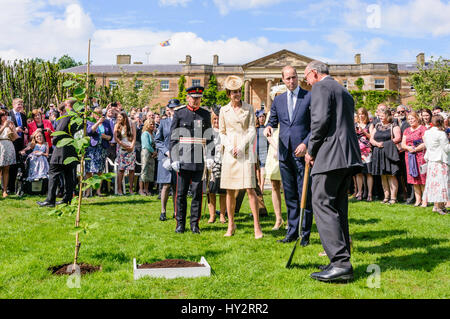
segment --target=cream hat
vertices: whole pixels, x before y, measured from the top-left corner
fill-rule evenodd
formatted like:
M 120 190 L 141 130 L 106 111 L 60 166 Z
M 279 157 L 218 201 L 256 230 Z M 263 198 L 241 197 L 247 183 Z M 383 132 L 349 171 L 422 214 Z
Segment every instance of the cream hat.
M 231 91 L 241 89 L 243 82 L 241 78 L 237 76 L 231 75 L 225 79 L 225 80 L 224 84 L 225 88 Z

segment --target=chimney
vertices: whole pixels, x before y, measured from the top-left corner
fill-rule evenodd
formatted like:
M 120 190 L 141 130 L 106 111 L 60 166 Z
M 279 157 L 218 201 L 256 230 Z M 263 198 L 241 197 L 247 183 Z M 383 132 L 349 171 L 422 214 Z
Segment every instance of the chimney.
M 117 55 L 117 63 L 118 65 L 131 64 L 131 55 Z
M 213 66 L 218 66 L 219 64 L 219 57 L 218 55 L 214 55 L 213 58 Z
M 186 65 L 190 65 L 192 61 L 192 59 L 190 55 L 186 55 L 186 62 L 185 60 Z
M 356 54 L 354 58 L 355 62 L 355 64 L 361 64 L 361 54 L 357 53 L 359 54 Z
M 422 65 L 422 67 L 425 63 L 425 55 L 424 53 L 420 53 L 416 56 L 417 62 L 418 65 Z

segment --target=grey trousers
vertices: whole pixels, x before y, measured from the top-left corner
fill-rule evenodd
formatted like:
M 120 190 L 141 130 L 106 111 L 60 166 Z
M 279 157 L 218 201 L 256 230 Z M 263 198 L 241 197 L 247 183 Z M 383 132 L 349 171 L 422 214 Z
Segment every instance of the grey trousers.
M 314 216 L 322 244 L 332 265 L 341 268 L 351 268 L 350 257 L 350 248 L 348 218 L 348 196 L 347 192 L 350 185 L 352 175 L 354 173 L 352 169 L 340 169 L 320 174 L 315 174 L 312 179 L 312 203 Z

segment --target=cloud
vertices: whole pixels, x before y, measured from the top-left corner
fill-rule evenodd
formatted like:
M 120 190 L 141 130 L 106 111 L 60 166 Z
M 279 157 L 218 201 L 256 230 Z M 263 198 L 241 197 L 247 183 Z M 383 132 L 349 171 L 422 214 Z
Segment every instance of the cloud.
M 279 3 L 283 2 L 288 0 L 248 0 L 244 1 L 240 0 L 213 0 L 214 4 L 218 7 L 221 15 L 227 15 L 230 11 L 235 10 L 245 10 L 252 9 L 260 7 L 272 6 Z
M 185 6 L 192 0 L 159 0 L 158 2 L 160 6 Z

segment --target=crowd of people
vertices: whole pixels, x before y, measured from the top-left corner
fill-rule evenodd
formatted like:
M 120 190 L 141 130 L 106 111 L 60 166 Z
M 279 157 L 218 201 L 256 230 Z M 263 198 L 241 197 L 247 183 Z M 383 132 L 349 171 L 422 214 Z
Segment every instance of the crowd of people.
M 214 223 L 218 215 L 221 223 L 229 223 L 225 237 L 233 236 L 237 228 L 234 215 L 239 212 L 243 198 L 247 193 L 254 224 L 254 238 L 263 238 L 259 217 L 267 215 L 263 194 L 266 183 L 270 183 L 275 217 L 274 231 L 285 225 L 281 210 L 281 193 L 283 189 L 287 212 L 286 236 L 277 242 L 286 243 L 302 238 L 301 245 L 308 246 L 314 212 L 320 233 L 326 223 L 340 223 L 344 233 L 328 234 L 320 239 L 329 258 L 342 249 L 348 252 L 338 264 L 348 269 L 350 252 L 346 207 L 350 193 L 357 201 L 378 199 L 387 206 L 402 201 L 415 206 L 426 207 L 433 202 L 433 211 L 445 216 L 450 202 L 448 194 L 449 180 L 450 128 L 447 114 L 439 107 L 415 111 L 406 105 L 399 105 L 395 110 L 381 103 L 373 116 L 364 107 L 355 110 L 352 97 L 329 76 L 327 66 L 319 62 L 312 62 L 304 72 L 308 85 L 314 85 L 312 93 L 302 88 L 295 68 L 287 65 L 282 71 L 282 84 L 271 89 L 273 104 L 268 114 L 242 101 L 242 80 L 236 76 L 228 76 L 224 84 L 230 104 L 209 109 L 200 105 L 204 87 L 196 86 L 187 89 L 187 105 L 181 105 L 178 99 L 170 99 L 162 115 L 151 111 L 148 107 L 126 111 L 118 101 L 101 108 L 95 101 L 91 107 L 93 122 L 88 121 L 86 131 L 91 141 L 86 151 L 85 178 L 116 170 L 115 189 L 108 189 L 106 182 L 94 193 L 92 189 L 85 191 L 84 197 L 101 196 L 109 192 L 123 197 L 127 192 L 124 182 L 128 176 L 128 194 L 157 195 L 161 202 L 160 221 L 167 221 L 167 200 L 173 195 L 173 217 L 177 221 L 176 233 L 184 233 L 186 225 L 187 196 L 191 196 L 190 228 L 193 233 L 200 233 L 199 221 L 201 217 L 203 192 L 207 191 L 209 223 Z M 38 205 L 51 207 L 71 201 L 77 184 L 77 162 L 65 164 L 66 159 L 75 155 L 73 145 L 57 146 L 63 135 L 51 136 L 54 131 L 63 131 L 73 136 L 81 128 L 69 125 L 70 116 L 63 117 L 73 110 L 74 101 L 69 99 L 56 107 L 51 104 L 48 110 L 34 109 L 27 120 L 22 99 L 13 99 L 11 111 L 1 105 L 0 116 L 0 167 L 3 197 L 17 192 L 18 172 L 25 172 L 26 181 L 49 179 L 47 199 Z M 300 215 L 302 185 L 312 178 L 307 189 L 303 219 Z M 339 92 L 340 100 L 322 100 L 330 91 Z M 332 216 L 337 210 L 342 218 L 336 221 L 321 219 L 326 215 Z M 219 197 L 219 209 L 215 210 L 217 193 Z M 57 194 L 63 199 L 56 203 Z M 339 185 L 335 191 L 329 187 Z M 329 198 L 339 198 L 335 203 Z

